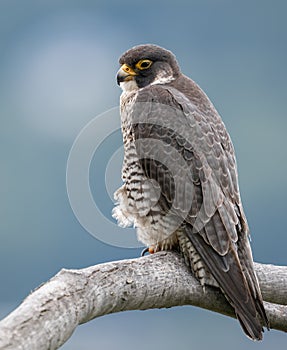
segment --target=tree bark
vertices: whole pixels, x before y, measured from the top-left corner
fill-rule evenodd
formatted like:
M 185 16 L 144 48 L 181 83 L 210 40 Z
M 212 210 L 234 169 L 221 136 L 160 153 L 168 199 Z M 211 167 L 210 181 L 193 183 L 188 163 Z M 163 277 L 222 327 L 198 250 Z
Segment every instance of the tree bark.
M 193 305 L 234 317 L 234 312 L 220 291 L 215 288 L 207 287 L 203 289 L 187 268 L 180 256 L 174 252 L 161 252 L 153 255 L 135 259 L 105 263 L 79 270 L 62 270 L 54 277 L 31 293 L 18 308 L 0 322 L 0 349 L 11 350 L 31 350 L 58 349 L 71 335 L 78 325 L 100 316 L 125 310 L 141 310 L 155 308 L 164 308 L 182 305 Z M 282 267 L 255 263 L 255 268 L 260 284 L 267 314 L 269 318 L 271 328 L 287 332 L 287 267 Z

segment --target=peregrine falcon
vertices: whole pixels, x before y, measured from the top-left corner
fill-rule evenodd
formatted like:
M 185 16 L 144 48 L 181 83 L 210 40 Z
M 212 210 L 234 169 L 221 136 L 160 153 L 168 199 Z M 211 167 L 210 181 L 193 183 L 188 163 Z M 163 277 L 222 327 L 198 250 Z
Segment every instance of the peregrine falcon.
M 203 287 L 209 285 L 220 288 L 231 305 L 246 335 L 254 340 L 262 340 L 263 327 L 269 325 L 263 304 L 263 300 L 253 266 L 252 254 L 249 241 L 249 229 L 243 209 L 239 191 L 237 169 L 234 150 L 230 137 L 220 116 L 207 96 L 195 82 L 181 73 L 176 57 L 169 51 L 156 45 L 147 44 L 134 47 L 123 54 L 119 60 L 121 66 L 117 75 L 117 82 L 123 90 L 120 100 L 121 119 L 124 147 L 124 159 L 122 171 L 123 186 L 114 193 L 118 205 L 113 209 L 113 215 L 121 226 L 134 225 L 137 229 L 138 239 L 148 247 L 150 253 L 166 250 L 177 250 L 182 254 L 187 265 Z

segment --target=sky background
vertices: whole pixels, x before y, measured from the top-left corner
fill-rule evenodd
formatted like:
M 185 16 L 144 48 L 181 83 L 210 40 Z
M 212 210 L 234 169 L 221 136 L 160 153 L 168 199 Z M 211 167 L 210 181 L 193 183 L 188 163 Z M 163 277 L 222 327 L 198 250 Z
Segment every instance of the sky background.
M 286 1 L 244 0 L 240 1 L 226 0 L 129 1 L 49 0 L 0 0 L 0 157 L 1 161 L 0 202 L 0 316 L 4 316 L 23 300 L 29 292 L 63 268 L 80 268 L 104 262 L 139 256 L 141 248 L 126 248 L 137 245 L 133 229 L 117 229 L 111 218 L 112 203 L 111 194 L 120 183 L 121 136 L 118 130 L 119 120 L 118 109 L 120 90 L 115 81 L 119 57 L 124 51 L 137 44 L 152 43 L 164 46 L 175 53 L 184 73 L 194 79 L 206 92 L 220 113 L 231 135 L 236 150 L 242 199 L 251 230 L 254 261 L 286 265 L 287 236 L 285 231 L 287 184 L 287 118 L 286 114 L 287 42 Z M 102 317 L 79 327 L 62 349 L 67 350 L 103 348 L 108 349 L 155 349 L 160 346 L 166 349 L 225 349 L 224 343 L 232 342 L 232 350 L 255 349 L 282 349 L 286 347 L 286 334 L 274 331 L 267 333 L 263 344 L 253 343 L 244 337 L 237 322 L 225 317 L 192 307 L 179 307 L 174 309 L 130 312 Z M 85 135 L 86 130 L 94 132 L 92 140 L 96 150 L 92 155 L 89 175 L 91 191 L 96 206 L 87 219 L 90 233 L 80 224 L 71 207 L 66 187 L 66 170 L 69 153 L 78 135 Z M 82 188 L 73 187 L 82 209 Z M 83 137 L 80 144 L 85 148 L 87 138 Z M 76 160 L 82 161 L 81 153 Z

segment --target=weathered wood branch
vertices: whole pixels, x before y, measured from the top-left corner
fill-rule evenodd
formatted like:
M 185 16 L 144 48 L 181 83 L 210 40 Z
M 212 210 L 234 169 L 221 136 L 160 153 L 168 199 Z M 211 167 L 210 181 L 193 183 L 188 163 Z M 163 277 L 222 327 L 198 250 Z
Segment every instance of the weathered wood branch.
M 57 349 L 70 337 L 77 326 L 99 316 L 126 310 L 141 310 L 155 308 L 163 308 L 181 305 L 193 305 L 234 317 L 234 312 L 218 289 L 206 288 L 205 293 L 199 284 L 190 273 L 179 255 L 172 252 L 162 252 L 142 258 L 106 263 L 79 270 L 62 270 L 48 282 L 42 285 L 29 295 L 17 309 L 0 322 L 0 349 L 5 350 L 27 349 L 32 350 Z M 270 320 L 271 328 L 287 332 L 287 267 L 260 264 L 256 263 L 255 268 L 259 279 L 267 313 Z

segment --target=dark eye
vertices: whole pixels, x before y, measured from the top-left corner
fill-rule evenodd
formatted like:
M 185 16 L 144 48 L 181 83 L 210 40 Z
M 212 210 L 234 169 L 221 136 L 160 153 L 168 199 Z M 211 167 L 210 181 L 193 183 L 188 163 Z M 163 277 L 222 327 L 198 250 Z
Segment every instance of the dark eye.
M 153 62 L 152 61 L 147 59 L 142 59 L 144 60 L 140 60 L 136 65 L 136 69 L 137 68 L 141 70 L 147 69 L 151 66 Z

